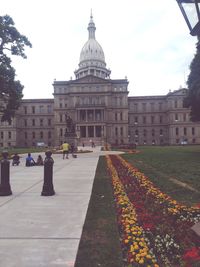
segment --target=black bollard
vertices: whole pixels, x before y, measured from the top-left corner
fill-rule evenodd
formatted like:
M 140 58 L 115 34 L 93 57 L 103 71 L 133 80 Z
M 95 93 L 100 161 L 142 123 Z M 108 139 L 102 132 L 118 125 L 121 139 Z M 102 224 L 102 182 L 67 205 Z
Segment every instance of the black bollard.
M 0 196 L 5 196 L 12 195 L 12 193 L 10 185 L 10 161 L 8 159 L 8 152 L 4 151 L 2 154 L 3 159 L 1 161 L 1 175 L 0 192 Z
M 48 151 L 45 153 L 46 157 L 44 161 L 44 181 L 43 188 L 41 194 L 43 196 L 51 196 L 55 194 L 54 188 L 53 185 L 53 167 L 54 161 L 52 157 L 51 158 L 52 152 L 50 151 Z

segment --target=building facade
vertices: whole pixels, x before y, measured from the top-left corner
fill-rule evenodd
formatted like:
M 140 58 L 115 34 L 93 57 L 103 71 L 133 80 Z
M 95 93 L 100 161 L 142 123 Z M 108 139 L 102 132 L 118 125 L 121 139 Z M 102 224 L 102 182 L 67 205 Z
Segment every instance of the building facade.
M 66 140 L 65 132 L 66 128 L 66 116 L 70 116 L 76 125 L 76 130 L 77 140 L 79 145 L 88 144 L 92 141 L 97 145 L 103 145 L 107 143 L 115 145 L 133 144 L 144 145 L 163 145 L 188 144 L 200 144 L 200 123 L 194 123 L 190 121 L 190 110 L 183 107 L 183 100 L 188 89 L 180 89 L 163 96 L 148 96 L 128 97 L 128 79 L 110 79 L 111 72 L 106 66 L 104 53 L 102 48 L 95 38 L 95 32 L 96 28 L 92 16 L 88 25 L 88 40 L 84 45 L 81 51 L 78 68 L 75 72 L 75 79 L 66 81 L 54 81 L 53 86 L 54 90 L 52 99 L 26 99 L 22 100 L 21 105 L 11 123 L 4 122 L 0 124 L 0 147 L 28 147 L 37 146 L 38 143 L 43 143 L 49 146 L 58 146 Z

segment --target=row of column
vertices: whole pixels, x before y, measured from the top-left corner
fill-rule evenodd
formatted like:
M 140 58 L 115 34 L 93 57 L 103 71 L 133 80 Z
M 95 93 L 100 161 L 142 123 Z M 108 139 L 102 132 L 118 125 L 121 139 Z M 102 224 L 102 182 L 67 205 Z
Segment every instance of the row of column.
M 83 138 L 97 138 L 95 137 L 99 138 L 104 137 L 104 126 L 102 125 L 93 125 L 95 126 L 90 125 L 88 126 L 78 126 L 78 130 L 80 131 L 80 136 L 78 137 Z
M 104 121 L 104 110 L 102 109 L 87 109 L 85 110 L 78 110 L 77 113 L 77 121 L 84 122 L 93 121 L 97 122 L 100 121 Z

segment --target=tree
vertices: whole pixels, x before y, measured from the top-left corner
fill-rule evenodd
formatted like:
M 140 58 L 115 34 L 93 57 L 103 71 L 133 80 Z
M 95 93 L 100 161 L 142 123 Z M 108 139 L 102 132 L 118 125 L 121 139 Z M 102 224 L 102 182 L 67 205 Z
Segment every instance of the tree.
M 187 82 L 188 86 L 188 92 L 187 96 L 184 100 L 184 107 L 191 108 L 190 116 L 192 121 L 200 121 L 200 40 L 197 45 L 197 50 L 193 60 L 192 61 L 190 67 L 190 74 L 189 74 Z
M 20 82 L 15 80 L 15 69 L 11 65 L 11 60 L 9 56 L 10 55 L 22 56 L 21 57 L 26 59 L 26 55 L 24 51 L 26 46 L 33 47 L 29 41 L 26 36 L 20 34 L 14 26 L 14 22 L 10 16 L 6 15 L 4 16 L 0 16 L 0 107 L 1 121 L 6 121 L 10 122 L 12 117 L 14 117 L 15 113 L 19 106 L 21 100 L 23 96 L 22 92 L 23 90 L 23 86 Z

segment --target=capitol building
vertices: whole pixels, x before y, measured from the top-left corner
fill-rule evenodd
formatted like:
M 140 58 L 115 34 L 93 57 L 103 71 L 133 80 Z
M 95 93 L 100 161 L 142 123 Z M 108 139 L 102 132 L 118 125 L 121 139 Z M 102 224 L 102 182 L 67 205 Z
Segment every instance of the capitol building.
M 184 88 L 170 92 L 166 95 L 150 96 L 128 96 L 129 93 L 128 88 L 129 83 L 127 79 L 111 79 L 111 70 L 107 67 L 103 50 L 101 46 L 97 41 L 95 37 L 95 24 L 91 15 L 88 27 L 88 40 L 83 46 L 80 54 L 80 58 L 77 70 L 74 71 L 75 79 L 60 81 L 55 80 L 53 83 L 53 99 L 23 99 L 15 117 L 10 124 L 7 122 L 0 122 L 0 147 L 33 147 L 40 143 L 44 143 L 49 146 L 60 146 L 66 139 L 66 114 L 71 117 L 75 125 L 77 141 L 79 145 L 88 144 L 92 141 L 97 145 L 103 145 L 106 143 L 113 145 L 124 145 L 128 144 L 147 145 L 176 145 L 185 143 L 190 144 L 200 144 L 200 123 L 190 122 L 189 109 L 183 107 L 183 100 L 188 90 Z

